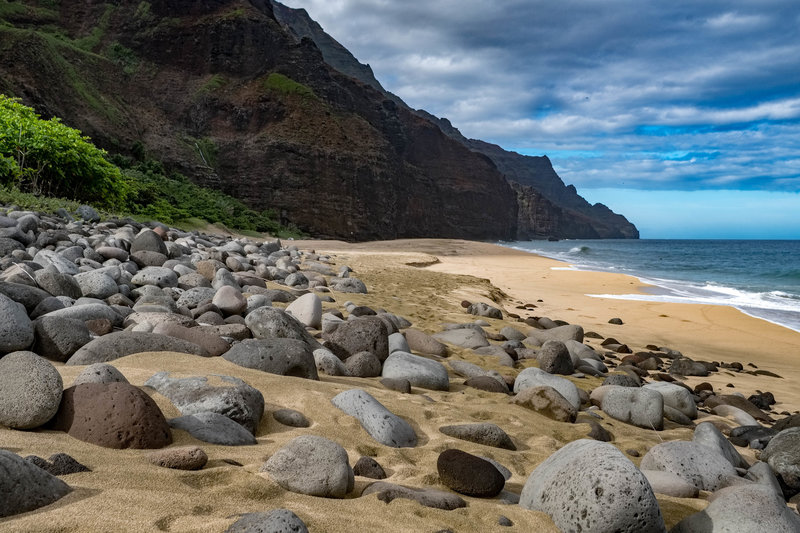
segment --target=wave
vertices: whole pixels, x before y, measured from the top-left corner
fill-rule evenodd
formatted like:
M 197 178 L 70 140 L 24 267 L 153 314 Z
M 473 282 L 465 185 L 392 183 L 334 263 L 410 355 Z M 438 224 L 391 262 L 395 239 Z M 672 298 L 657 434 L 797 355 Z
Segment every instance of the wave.
M 574 247 L 569 250 L 568 253 L 571 254 L 588 254 L 591 250 L 592 249 L 588 246 L 577 246 L 579 247 Z

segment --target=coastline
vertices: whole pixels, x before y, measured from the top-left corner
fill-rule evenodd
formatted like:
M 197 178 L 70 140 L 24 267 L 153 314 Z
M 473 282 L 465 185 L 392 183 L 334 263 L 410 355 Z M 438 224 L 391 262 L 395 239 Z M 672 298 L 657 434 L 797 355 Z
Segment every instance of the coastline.
M 792 412 L 800 410 L 800 395 L 792 385 L 800 380 L 800 333 L 728 306 L 703 304 L 644 301 L 595 297 L 587 294 L 646 294 L 650 286 L 629 274 L 569 269 L 568 263 L 491 243 L 444 239 L 403 239 L 352 244 L 339 241 L 296 241 L 302 249 L 341 253 L 377 253 L 397 256 L 404 253 L 426 254 L 436 259 L 436 263 L 423 268 L 428 271 L 485 278 L 517 302 L 537 304 L 536 315 L 582 325 L 586 331 L 592 330 L 642 349 L 649 344 L 667 346 L 695 359 L 725 362 L 741 362 L 747 369 L 748 362 L 776 373 L 784 379 L 737 374 L 737 387 L 727 387 L 732 373 L 720 372 L 704 378 L 687 377 L 686 383 L 692 386 L 706 380 L 716 387 L 725 387 L 729 393 L 738 391 L 748 396 L 758 390 L 770 390 L 775 394 L 781 408 Z M 610 318 L 622 318 L 624 325 L 607 324 Z
M 0 529 L 14 531 L 166 530 L 175 532 L 224 531 L 238 514 L 282 508 L 292 509 L 313 532 L 345 533 L 357 528 L 398 533 L 410 531 L 557 531 L 549 516 L 512 504 L 536 466 L 571 441 L 587 438 L 589 415 L 582 414 L 575 423 L 557 422 L 510 402 L 508 396 L 464 386 L 464 378 L 449 370 L 449 391 L 414 388 L 411 394 L 402 394 L 380 385 L 379 379 L 321 375 L 319 381 L 275 375 L 238 366 L 220 357 L 204 358 L 178 353 L 153 352 L 130 355 L 111 362 L 133 384 L 140 387 L 157 371 L 169 371 L 172 377 L 233 375 L 264 392 L 266 407 L 255 445 L 234 447 L 201 443 L 181 430 L 173 430 L 174 446 L 201 444 L 210 461 L 203 470 L 174 472 L 149 463 L 147 450 L 116 450 L 95 446 L 52 430 L 17 431 L 0 428 L 0 445 L 22 456 L 66 452 L 94 470 L 66 477 L 74 491 L 48 507 L 0 520 Z M 586 293 L 647 290 L 636 278 L 621 274 L 563 269 L 566 263 L 488 243 L 439 239 L 422 239 L 351 244 L 337 241 L 285 241 L 301 249 L 333 254 L 337 267 L 348 264 L 368 287 L 369 294 L 332 293 L 336 301 L 325 304 L 325 309 L 343 309 L 347 300 L 407 317 L 415 328 L 431 333 L 441 331 L 442 323 L 475 321 L 460 305 L 462 300 L 481 301 L 504 308 L 506 313 L 562 319 L 629 344 L 635 352 L 650 344 L 672 347 L 695 359 L 751 362 L 783 378 L 721 370 L 708 377 L 685 378 L 689 387 L 707 380 L 717 393 L 750 395 L 757 390 L 774 392 L 777 412 L 799 410 L 800 396 L 794 385 L 800 374 L 792 365 L 793 354 L 800 354 L 800 334 L 725 307 L 589 298 Z M 467 497 L 468 507 L 449 511 L 424 507 L 410 500 L 397 499 L 388 504 L 374 496 L 358 497 L 372 480 L 356 475 L 355 490 L 344 499 L 320 498 L 286 491 L 260 469 L 266 460 L 298 435 L 320 435 L 344 447 L 352 465 L 362 456 L 373 456 L 387 472 L 389 482 L 413 487 L 448 490 L 437 474 L 437 458 L 442 451 L 453 447 L 498 461 L 511 472 L 503 493 L 496 499 Z M 380 445 L 370 438 L 355 419 L 332 406 L 331 398 L 354 387 L 366 390 L 391 411 L 410 423 L 419 438 L 416 448 L 396 448 Z M 604 418 L 603 425 L 614 434 L 612 444 L 638 466 L 649 449 L 663 441 L 692 440 L 692 427 L 669 422 L 658 432 Z M 445 425 L 493 422 L 512 435 L 516 450 L 496 448 L 449 437 L 439 430 Z M 708 492 L 695 499 L 656 495 L 667 528 L 707 506 Z M 534 361 L 522 361 L 517 368 L 502 366 L 497 358 L 476 355 L 472 350 L 451 346 L 448 361 L 467 361 L 511 378 Z M 284 426 L 273 419 L 272 412 L 286 407 L 306 414 L 312 423 L 307 429 Z M 144 388 L 168 419 L 181 414 L 165 396 Z M 488 320 L 487 331 L 496 335 L 503 326 L 513 325 L 523 331 L 530 329 L 508 317 Z M 84 367 L 54 363 L 67 388 Z M 586 392 L 602 384 L 602 377 L 566 377 Z M 739 425 L 724 417 L 703 413 L 701 418 L 723 429 Z M 511 529 L 497 525 L 500 514 L 515 523 Z M 751 462 L 756 458 L 752 449 L 737 449 Z M 516 307 L 529 302 L 538 306 L 529 312 Z M 613 316 L 624 320 L 620 326 L 607 323 Z M 596 348 L 600 341 L 587 339 Z

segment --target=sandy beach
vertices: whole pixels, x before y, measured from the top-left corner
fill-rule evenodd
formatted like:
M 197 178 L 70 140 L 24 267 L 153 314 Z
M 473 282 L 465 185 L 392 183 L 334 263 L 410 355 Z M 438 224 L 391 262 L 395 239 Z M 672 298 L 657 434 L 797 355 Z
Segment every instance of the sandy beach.
M 158 371 L 169 371 L 173 377 L 225 374 L 240 377 L 263 393 L 267 408 L 257 435 L 258 445 L 230 447 L 201 443 L 182 430 L 173 430 L 174 446 L 198 444 L 209 454 L 209 464 L 199 472 L 170 470 L 149 464 L 146 450 L 112 450 L 85 443 L 60 432 L 44 430 L 18 431 L 0 428 L 0 446 L 23 456 L 66 452 L 93 470 L 64 477 L 75 490 L 49 507 L 0 520 L 1 531 L 53 532 L 68 531 L 123 531 L 222 532 L 241 514 L 284 507 L 293 510 L 312 531 L 337 533 L 355 530 L 388 532 L 557 531 L 548 515 L 489 499 L 466 497 L 468 507 L 449 511 L 427 508 L 409 500 L 397 499 L 387 504 L 373 496 L 357 497 L 372 480 L 356 476 L 356 489 L 344 499 L 317 498 L 286 491 L 259 469 L 267 458 L 298 435 L 321 435 L 344 446 L 352 466 L 361 455 L 371 456 L 383 466 L 391 483 L 448 490 L 438 479 L 436 461 L 439 453 L 451 446 L 496 460 L 512 471 L 503 494 L 519 494 L 534 467 L 568 442 L 586 437 L 590 426 L 579 418 L 575 424 L 554 421 L 510 403 L 508 396 L 462 386 L 464 379 L 451 372 L 449 392 L 413 388 L 411 395 L 385 389 L 376 378 L 334 377 L 320 375 L 319 381 L 273 375 L 235 365 L 223 359 L 162 352 L 132 355 L 110 362 L 138 387 Z M 486 302 L 523 317 L 542 316 L 566 321 L 627 344 L 636 352 L 650 345 L 667 346 L 697 360 L 750 364 L 778 374 L 781 378 L 722 370 L 707 377 L 687 377 L 688 386 L 707 381 L 720 393 L 771 391 L 776 397 L 775 413 L 799 411 L 800 394 L 795 384 L 800 382 L 800 333 L 748 316 L 732 308 L 594 298 L 586 294 L 627 294 L 644 290 L 637 279 L 623 275 L 565 270 L 563 263 L 490 244 L 463 241 L 422 239 L 353 244 L 334 241 L 293 241 L 299 249 L 333 254 L 337 266 L 348 265 L 368 287 L 369 294 L 333 294 L 336 303 L 325 303 L 325 308 L 343 310 L 344 301 L 386 310 L 409 319 L 417 329 L 430 333 L 441 331 L 441 323 L 474 321 L 460 305 L 462 300 Z M 414 448 L 390 448 L 371 439 L 355 419 L 335 408 L 330 401 L 338 392 L 362 387 L 393 412 L 410 422 L 420 441 Z M 607 418 L 602 425 L 614 434 L 612 444 L 622 451 L 636 450 L 642 457 L 652 445 L 668 440 L 691 440 L 693 429 L 666 422 L 664 431 L 645 430 Z M 513 438 L 517 451 L 489 447 L 448 437 L 438 430 L 445 425 L 488 421 L 498 424 Z M 667 528 L 707 505 L 705 492 L 697 499 L 657 496 Z M 452 347 L 448 358 L 469 361 L 513 378 L 520 369 L 501 366 L 462 348 Z M 292 428 L 276 422 L 270 413 L 283 407 L 299 410 L 313 422 L 309 428 Z M 151 389 L 145 389 L 168 418 L 180 415 L 170 401 Z M 67 388 L 83 368 L 55 363 Z M 507 317 L 502 320 L 488 319 L 490 333 L 512 324 L 527 332 L 526 325 Z M 601 383 L 602 377 L 568 378 L 587 392 Z M 735 422 L 703 413 L 719 427 L 736 427 Z M 500 514 L 514 522 L 510 528 L 497 525 Z M 753 460 L 753 450 L 739 449 L 743 456 Z M 599 347 L 600 339 L 587 339 L 589 345 Z M 608 324 L 616 316 L 625 324 Z M 636 465 L 641 459 L 628 455 Z

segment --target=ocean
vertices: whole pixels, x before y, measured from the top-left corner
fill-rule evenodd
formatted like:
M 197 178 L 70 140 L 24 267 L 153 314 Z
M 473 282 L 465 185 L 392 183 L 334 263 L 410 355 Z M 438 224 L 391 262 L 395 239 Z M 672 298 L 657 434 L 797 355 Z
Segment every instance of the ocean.
M 611 295 L 599 294 L 591 296 L 621 299 L 723 305 L 732 306 L 749 315 L 769 321 L 800 332 L 800 240 L 675 240 L 641 239 L 637 240 L 580 240 L 503 242 L 502 245 L 563 261 L 580 270 L 616 272 L 634 276 L 654 287 L 645 294 Z

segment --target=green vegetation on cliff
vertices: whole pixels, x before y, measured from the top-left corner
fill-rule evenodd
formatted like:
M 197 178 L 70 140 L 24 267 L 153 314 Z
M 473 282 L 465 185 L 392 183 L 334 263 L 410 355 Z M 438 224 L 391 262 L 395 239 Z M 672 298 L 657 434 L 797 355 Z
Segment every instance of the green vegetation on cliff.
M 137 162 L 122 156 L 113 156 L 111 162 L 107 153 L 96 147 L 79 131 L 65 125 L 57 118 L 43 120 L 32 109 L 21 104 L 17 100 L 0 95 L 0 200 L 27 208 L 53 211 L 58 207 L 75 208 L 78 202 L 90 203 L 106 211 L 173 224 L 200 219 L 235 229 L 284 236 L 300 233 L 281 226 L 269 210 L 258 212 L 247 207 L 241 201 L 217 191 L 198 186 L 179 174 L 169 174 L 159 162 L 147 159 L 142 148 L 132 150 L 141 161 Z

